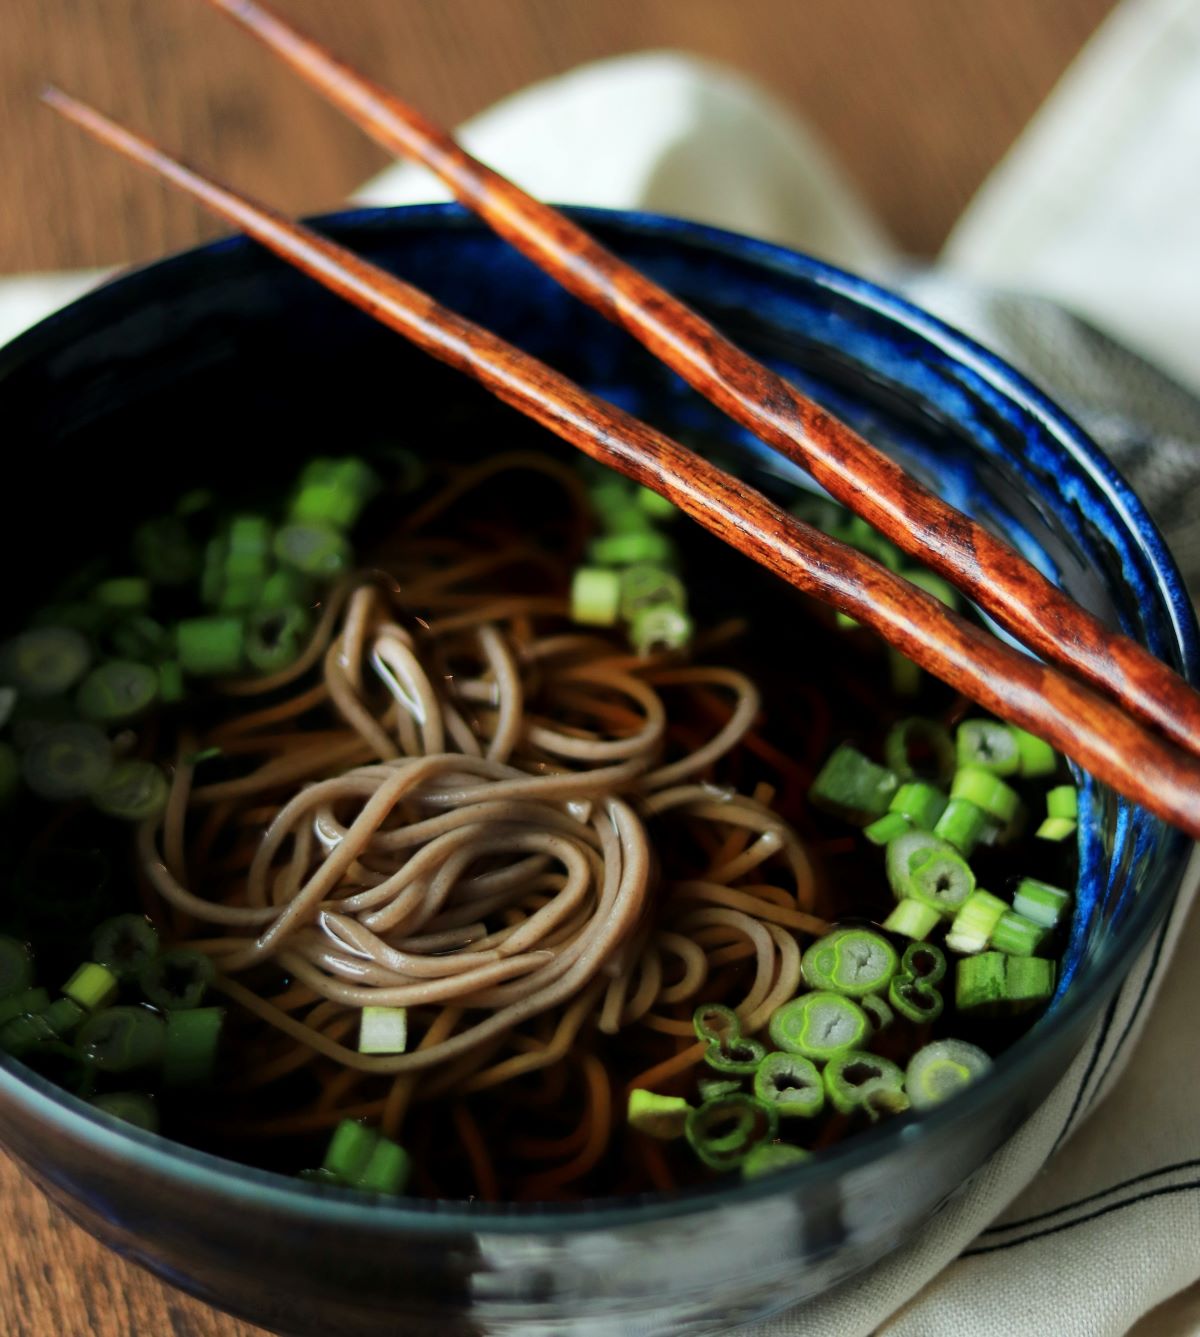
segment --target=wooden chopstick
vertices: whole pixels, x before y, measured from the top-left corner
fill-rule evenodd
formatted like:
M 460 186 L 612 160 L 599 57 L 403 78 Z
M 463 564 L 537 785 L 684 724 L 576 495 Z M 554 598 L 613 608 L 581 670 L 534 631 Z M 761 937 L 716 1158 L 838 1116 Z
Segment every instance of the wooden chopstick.
M 431 169 L 463 203 L 567 289 L 624 328 L 724 412 L 809 473 L 838 500 L 877 527 L 896 544 L 942 575 L 1037 653 L 1076 672 L 1189 751 L 1200 756 L 1200 697 L 1172 670 L 1131 639 L 1110 628 L 1075 603 L 1004 542 L 929 491 L 891 459 L 726 338 L 695 311 L 614 255 L 563 214 L 535 199 L 463 150 L 449 133 L 381 87 L 352 70 L 257 0 L 208 0 L 266 44 L 382 145 Z
M 157 147 L 57 89 L 48 89 L 42 96 L 55 109 L 105 143 L 179 187 L 299 269 L 439 359 L 468 374 L 497 396 L 592 457 L 664 496 L 719 537 L 797 587 L 869 625 L 904 654 L 991 711 L 1043 737 L 1102 780 L 1195 837 L 1200 837 L 1200 762 L 1160 738 L 1099 695 L 1055 669 L 1013 649 L 864 554 L 800 522 L 752 488 L 624 411 L 595 397 L 543 363 L 436 302 L 432 297 L 309 229 L 174 160 Z

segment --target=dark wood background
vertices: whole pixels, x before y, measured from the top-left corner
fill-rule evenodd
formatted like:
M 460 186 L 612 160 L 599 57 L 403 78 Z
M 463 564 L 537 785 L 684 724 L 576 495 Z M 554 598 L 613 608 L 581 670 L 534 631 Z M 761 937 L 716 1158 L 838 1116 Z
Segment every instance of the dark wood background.
M 338 50 L 442 120 L 455 123 L 524 84 L 588 60 L 645 47 L 677 47 L 721 59 L 757 77 L 816 127 L 901 244 L 915 253 L 933 254 L 966 201 L 1023 127 L 1076 52 L 1110 9 L 1113 0 L 642 0 L 278 0 L 288 14 L 324 35 Z M 217 227 L 194 208 L 57 122 L 35 99 L 39 86 L 51 79 L 287 209 L 302 213 L 332 207 L 383 163 L 382 155 L 198 0 L 3 0 L 0 15 L 0 273 L 143 260 L 212 235 Z M 0 1334 L 20 1337 L 246 1337 L 256 1331 L 195 1303 L 103 1250 L 58 1214 L 0 1158 Z

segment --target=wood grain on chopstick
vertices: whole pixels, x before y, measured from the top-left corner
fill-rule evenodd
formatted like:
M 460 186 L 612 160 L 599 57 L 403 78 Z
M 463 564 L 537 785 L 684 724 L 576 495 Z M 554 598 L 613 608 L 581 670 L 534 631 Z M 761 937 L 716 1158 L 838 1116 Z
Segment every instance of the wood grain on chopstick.
M 524 192 L 461 148 L 451 135 L 386 90 L 353 71 L 256 0 L 208 0 L 263 41 L 387 149 L 423 163 L 491 227 L 572 292 L 624 328 L 732 418 L 808 472 L 836 498 L 956 586 L 1038 654 L 1072 669 L 1187 750 L 1200 756 L 1200 697 L 1172 670 L 1131 639 L 1111 629 L 1075 603 L 1004 542 L 936 496 L 894 462 L 775 373 L 738 348 L 703 317 L 595 241 L 582 227 Z
M 433 298 L 309 229 L 170 158 L 156 146 L 55 89 L 42 95 L 54 108 L 105 143 L 166 178 L 304 272 L 439 359 L 468 374 L 500 398 L 592 457 L 664 496 L 719 537 L 800 589 L 868 624 L 904 654 L 991 711 L 1042 736 L 1101 779 L 1195 837 L 1200 837 L 1200 762 L 1153 734 L 1110 702 L 1060 672 L 1002 644 L 995 637 L 865 555 L 800 522 L 741 481 L 623 411 L 595 397 L 533 357 L 436 302 Z

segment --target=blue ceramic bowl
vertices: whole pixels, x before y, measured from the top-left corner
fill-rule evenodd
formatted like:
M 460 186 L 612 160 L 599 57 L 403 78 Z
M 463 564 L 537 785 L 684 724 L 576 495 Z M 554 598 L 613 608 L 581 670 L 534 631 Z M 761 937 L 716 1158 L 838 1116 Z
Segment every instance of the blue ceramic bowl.
M 1048 1095 L 1171 903 L 1181 879 L 1189 843 L 1154 819 L 1089 786 L 1081 830 L 1079 910 L 1062 987 L 1049 1014 L 967 1094 L 920 1120 L 895 1120 L 770 1180 L 563 1210 L 364 1200 L 233 1165 L 115 1124 L 13 1062 L 0 1059 L 0 1138 L 42 1188 L 100 1239 L 211 1303 L 287 1333 L 678 1332 L 719 1331 L 820 1291 L 892 1250 L 959 1188 Z M 437 417 L 475 392 L 244 239 L 207 246 L 126 277 L 58 314 L 0 353 L 0 416 L 23 454 L 20 504 L 33 522 L 24 535 L 8 513 L 6 570 L 64 566 L 106 543 L 140 509 L 198 480 L 241 480 L 293 460 L 296 445 L 352 441 L 385 413 L 421 448 L 437 449 Z M 1008 367 L 940 323 L 880 288 L 789 251 L 686 223 L 644 215 L 581 211 L 584 221 L 618 252 L 662 281 L 965 509 L 1008 535 L 1077 599 L 1196 680 L 1197 628 L 1177 571 L 1140 503 L 1076 426 Z M 586 385 L 690 441 L 738 449 L 746 471 L 786 496 L 797 481 L 619 331 L 582 307 L 456 207 L 349 213 L 321 221 L 324 230 L 568 372 Z M 247 441 L 232 405 L 267 413 L 279 429 Z

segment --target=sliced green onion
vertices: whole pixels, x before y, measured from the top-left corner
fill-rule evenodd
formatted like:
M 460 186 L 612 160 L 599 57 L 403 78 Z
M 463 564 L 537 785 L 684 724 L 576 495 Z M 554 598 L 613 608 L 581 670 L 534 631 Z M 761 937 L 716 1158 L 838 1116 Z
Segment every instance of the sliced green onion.
M 1048 1001 L 1053 995 L 1056 976 L 1056 962 L 1044 958 L 1008 956 L 1006 960 L 1006 988 L 1008 1007 L 1015 1012 L 1021 1012 Z
M 754 1073 L 753 1091 L 756 1098 L 764 1104 L 774 1108 L 779 1118 L 796 1117 L 813 1118 L 821 1112 L 825 1103 L 825 1092 L 819 1071 L 810 1059 L 798 1054 L 773 1051 L 765 1056 Z
M 638 612 L 647 607 L 672 606 L 682 610 L 687 606 L 686 593 L 682 582 L 675 574 L 660 567 L 647 564 L 638 564 L 629 567 L 620 573 L 620 590 L 619 611 L 622 618 L 630 622 Z
M 245 655 L 251 666 L 261 672 L 268 673 L 286 667 L 297 659 L 307 643 L 311 620 L 307 609 L 298 605 L 260 608 L 250 613 L 246 620 Z
M 407 1009 L 403 1007 L 369 1006 L 362 1009 L 359 1037 L 359 1052 L 366 1054 L 399 1054 L 405 1052 L 407 1044 Z
M 40 735 L 25 751 L 22 761 L 22 772 L 26 783 L 36 795 L 54 801 L 64 801 L 82 797 L 94 791 L 104 781 L 112 766 L 112 748 L 107 736 L 92 724 L 66 723 L 53 726 Z
M 886 812 L 899 784 L 897 776 L 891 771 L 876 765 L 850 744 L 842 744 L 831 754 L 818 774 L 808 794 L 815 805 L 847 820 L 864 824 Z
M 826 990 L 857 998 L 884 989 L 899 965 L 896 949 L 882 935 L 866 929 L 845 928 L 835 930 L 815 942 L 805 951 L 802 961 L 802 972 L 805 980 L 813 989 Z
M 327 1149 L 322 1168 L 346 1183 L 353 1183 L 365 1169 L 377 1144 L 379 1135 L 364 1124 L 353 1120 L 343 1120 L 335 1129 Z
M 201 556 L 182 519 L 177 516 L 163 516 L 144 522 L 134 531 L 133 548 L 135 557 L 145 576 L 153 583 L 168 586 L 179 586 L 194 580 L 201 570 Z
M 932 832 L 947 805 L 947 797 L 935 787 L 923 781 L 906 781 L 900 785 L 889 805 L 889 812 L 903 815 L 913 827 Z
M 912 824 L 908 818 L 898 812 L 888 812 L 865 827 L 863 833 L 867 840 L 878 846 L 884 846 L 912 829 Z
M 1076 788 L 1069 784 L 1052 788 L 1047 792 L 1046 799 L 1047 816 L 1036 833 L 1039 838 L 1054 840 L 1063 840 L 1073 834 L 1076 828 L 1078 812 L 1078 800 Z
M 645 529 L 640 532 L 612 533 L 593 540 L 588 549 L 589 560 L 599 565 L 621 567 L 644 563 L 659 564 L 670 562 L 674 556 L 674 544 L 668 537 L 652 529 Z
M 1001 917 L 1009 910 L 1009 906 L 999 898 L 984 890 L 977 889 L 968 898 L 958 912 L 946 937 L 946 946 L 957 953 L 970 954 L 983 952 L 990 943 L 993 932 Z
M 159 1128 L 159 1119 L 157 1107 L 150 1096 L 139 1092 L 115 1092 L 93 1096 L 89 1102 L 92 1106 L 116 1118 L 149 1132 L 157 1132 Z
M 313 580 L 292 568 L 283 567 L 271 573 L 264 582 L 261 591 L 260 606 L 264 609 L 304 606 L 311 602 L 313 591 Z
M 987 719 L 971 719 L 961 722 L 956 733 L 956 750 L 959 769 L 968 768 L 981 769 L 996 775 L 1012 775 L 1019 769 L 1020 757 L 1017 741 L 1010 726 L 998 721 Z
M 396 1143 L 384 1137 L 380 1137 L 370 1158 L 353 1186 L 363 1191 L 391 1195 L 401 1194 L 407 1183 L 410 1172 L 410 1159 L 407 1152 Z
M 182 669 L 187 674 L 197 676 L 231 674 L 241 669 L 244 652 L 244 633 L 241 618 L 213 616 L 181 620 L 176 626 L 176 651 Z
M 739 1037 L 741 1033 L 741 1023 L 736 1013 L 731 1009 L 721 1004 L 702 1004 L 693 1011 L 693 1027 L 698 1039 L 711 1041 Z
M 573 621 L 582 625 L 613 626 L 618 619 L 621 595 L 621 576 L 616 570 L 603 567 L 581 567 L 576 569 L 572 581 L 570 597 L 570 616 Z
M 133 975 L 158 953 L 158 934 L 154 927 L 144 916 L 132 913 L 119 915 L 107 920 L 96 929 L 92 938 L 92 959 L 119 975 Z
M 891 728 L 885 739 L 883 751 L 886 765 L 901 779 L 926 779 L 943 786 L 950 782 L 956 767 L 955 744 L 948 730 L 938 722 L 924 717 L 910 717 L 899 722 Z
M 282 562 L 307 575 L 328 580 L 350 566 L 353 556 L 351 546 L 342 533 L 327 525 L 306 522 L 285 525 L 276 534 L 274 544 L 275 555 Z
M 165 1040 L 162 1060 L 164 1081 L 168 1087 L 192 1087 L 210 1084 L 214 1072 L 225 1015 L 222 1008 L 201 1007 L 167 1013 Z
M 946 973 L 947 963 L 945 955 L 941 948 L 932 943 L 914 942 L 906 948 L 901 961 L 901 971 L 929 985 L 935 985 L 943 979 Z
M 76 1037 L 76 1047 L 85 1059 L 104 1071 L 125 1072 L 157 1064 L 162 1056 L 165 1040 L 166 1027 L 163 1019 L 148 1009 L 140 1006 L 116 1006 L 96 1013 L 83 1024 Z
M 164 1011 L 185 1010 L 199 1007 L 216 974 L 213 962 L 209 956 L 188 948 L 173 948 L 148 961 L 139 971 L 138 980 L 144 996 L 152 1005 Z
M 0 999 L 0 1026 L 17 1016 L 44 1012 L 51 1004 L 50 996 L 44 988 L 34 987 Z
M 656 520 L 670 520 L 678 513 L 677 508 L 669 499 L 646 487 L 640 486 L 636 489 L 635 496 L 636 503 L 647 515 Z
M 76 705 L 82 717 L 97 723 L 110 724 L 123 722 L 134 718 L 154 704 L 158 691 L 158 676 L 156 670 L 145 664 L 124 660 L 111 660 L 93 669 L 79 686 L 76 696 Z
M 662 1140 L 673 1140 L 684 1135 L 686 1119 L 693 1107 L 682 1097 L 662 1095 L 639 1088 L 630 1091 L 627 1110 L 628 1125 L 637 1131 Z
M 908 887 L 913 869 L 930 855 L 937 853 L 957 855 L 957 850 L 948 842 L 929 832 L 923 831 L 910 831 L 889 842 L 886 851 L 886 873 L 890 887 L 898 901 L 908 895 Z
M 965 857 L 969 857 L 990 824 L 990 819 L 983 809 L 967 799 L 955 798 L 950 800 L 933 829 L 935 834 L 952 844 Z
M 360 458 L 313 460 L 302 472 L 299 488 L 291 504 L 290 515 L 296 521 L 321 523 L 345 530 L 353 528 L 365 506 L 379 490 L 379 481 L 373 470 Z
M 31 989 L 34 977 L 34 961 L 28 945 L 12 937 L 0 936 L 0 999 L 6 999 L 26 992 Z
M 1033 955 L 1048 934 L 1046 927 L 1013 911 L 1009 911 L 1000 918 L 993 932 L 991 945 L 998 951 L 1023 956 Z
M 715 1098 L 742 1090 L 742 1082 L 735 1078 L 700 1078 L 697 1083 L 697 1092 L 702 1103 Z
M 630 621 L 629 634 L 631 643 L 638 656 L 643 658 L 653 653 L 683 649 L 689 642 L 692 635 L 692 621 L 686 612 L 670 603 L 641 608 Z
M 93 600 L 107 609 L 124 612 L 128 611 L 141 612 L 149 607 L 151 600 L 151 589 L 149 581 L 143 577 L 130 576 L 107 579 L 96 586 L 92 593 Z
M 21 763 L 16 749 L 6 741 L 0 741 L 0 806 L 6 805 L 14 798 L 20 786 L 21 772 Z
M 770 1038 L 777 1048 L 821 1062 L 849 1050 L 861 1048 L 869 1038 L 870 1026 L 866 1014 L 853 1000 L 842 995 L 823 991 L 816 991 L 799 997 L 783 1005 L 772 1014 L 769 1024 Z
M 158 688 L 160 699 L 167 704 L 175 704 L 183 700 L 185 693 L 183 668 L 179 661 L 174 659 L 162 661 L 158 666 Z
M 68 997 L 60 997 L 52 1002 L 40 1015 L 56 1037 L 63 1038 L 70 1035 L 83 1021 L 87 1014 L 84 1008 Z
M 173 639 L 172 634 L 162 623 L 145 615 L 134 615 L 124 619 L 111 629 L 108 640 L 117 656 L 123 660 L 157 662 L 169 654 Z
M 894 908 L 884 921 L 882 926 L 885 931 L 917 940 L 925 939 L 942 918 L 939 909 L 908 898 L 899 900 Z
M 63 987 L 63 994 L 88 1011 L 93 1012 L 107 1007 L 118 994 L 119 980 L 112 970 L 98 962 L 86 962 L 77 969 Z
M 126 821 L 141 822 L 158 815 L 166 806 L 169 794 L 169 784 L 159 765 L 146 760 L 131 758 L 117 762 L 104 780 L 91 794 L 95 807 L 107 815 Z
M 224 590 L 225 578 L 225 561 L 228 547 L 227 538 L 223 535 L 216 535 L 205 545 L 200 585 L 200 594 L 201 602 L 213 608 L 219 604 Z
M 1013 910 L 1025 919 L 1048 930 L 1056 927 L 1061 921 L 1071 902 L 1071 894 L 1062 889 L 1032 878 L 1024 878 L 1018 885 L 1014 895 Z
M 345 1119 L 336 1129 L 330 1142 L 322 1169 L 343 1184 L 369 1191 L 391 1194 L 401 1193 L 407 1182 L 410 1166 L 407 1153 L 395 1143 L 361 1124 Z
M 991 1065 L 991 1059 L 981 1048 L 962 1041 L 950 1039 L 932 1042 L 917 1052 L 909 1062 L 906 1071 L 906 1090 L 913 1108 L 919 1110 L 930 1108 L 955 1095 L 981 1076 Z
M 966 860 L 956 852 L 930 851 L 919 857 L 910 870 L 904 891 L 906 897 L 927 905 L 945 915 L 954 914 L 963 904 L 975 888 L 974 874 Z
M 1048 817 L 1041 822 L 1035 833 L 1036 838 L 1057 842 L 1065 840 L 1072 836 L 1077 828 L 1077 823 L 1074 819 L 1054 818 Z
M 1002 952 L 988 951 L 974 956 L 961 958 L 957 963 L 955 997 L 957 1009 L 962 1013 L 976 1015 L 996 1015 L 1005 1010 L 1008 993 L 1006 970 L 1007 957 Z
M 685 1136 L 700 1160 L 714 1170 L 725 1171 L 738 1168 L 755 1145 L 771 1140 L 777 1133 L 777 1116 L 774 1109 L 746 1094 L 731 1094 L 706 1103 L 690 1111 L 685 1122 Z
M 930 983 L 904 971 L 894 976 L 888 987 L 887 1001 L 900 1015 L 917 1024 L 932 1023 L 942 1014 L 944 1001 L 939 991 Z
M 830 1102 L 839 1113 L 848 1114 L 861 1110 L 875 1117 L 886 1110 L 898 1112 L 907 1105 L 903 1097 L 904 1073 L 895 1063 L 872 1054 L 855 1052 L 836 1056 L 826 1064 L 823 1074 L 823 1083 Z
M 881 995 L 868 995 L 860 1000 L 860 1005 L 869 1018 L 874 1034 L 878 1034 L 892 1024 L 896 1018 L 893 1010 Z
M 36 698 L 56 696 L 69 689 L 85 672 L 92 657 L 88 639 L 78 631 L 67 627 L 43 626 L 24 631 L 4 646 L 0 658 L 4 678 L 23 695 Z
M 771 1174 L 808 1161 L 812 1159 L 812 1152 L 787 1143 L 775 1142 L 768 1142 L 757 1145 L 748 1152 L 741 1166 L 741 1172 L 744 1178 L 752 1179 Z
M 977 766 L 967 766 L 959 769 L 954 778 L 951 788 L 951 798 L 964 799 L 976 805 L 997 822 L 1004 824 L 1011 822 L 1018 810 L 1019 798 L 1016 792 L 992 772 Z
M 1016 740 L 1020 760 L 1019 765 L 1019 772 L 1023 777 L 1032 778 L 1053 774 L 1058 765 L 1058 755 L 1049 743 L 1020 728 L 1013 726 L 1012 731 Z
M 717 1072 L 738 1075 L 748 1075 L 754 1072 L 765 1055 L 765 1050 L 762 1044 L 756 1040 L 738 1035 L 711 1040 L 705 1054 L 705 1063 Z

